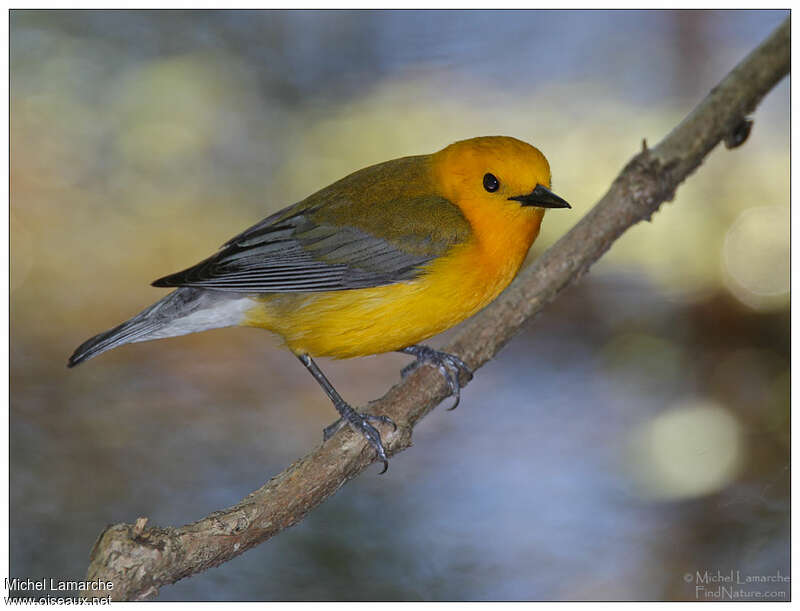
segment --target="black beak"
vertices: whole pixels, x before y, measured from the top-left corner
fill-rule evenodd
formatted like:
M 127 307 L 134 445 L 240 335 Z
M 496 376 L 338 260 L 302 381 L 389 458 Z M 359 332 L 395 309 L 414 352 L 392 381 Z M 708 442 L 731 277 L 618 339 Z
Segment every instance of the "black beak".
M 560 197 L 541 185 L 537 185 L 535 189 L 529 194 L 510 197 L 507 199 L 518 201 L 524 206 L 533 206 L 545 208 L 571 208 L 570 204 Z

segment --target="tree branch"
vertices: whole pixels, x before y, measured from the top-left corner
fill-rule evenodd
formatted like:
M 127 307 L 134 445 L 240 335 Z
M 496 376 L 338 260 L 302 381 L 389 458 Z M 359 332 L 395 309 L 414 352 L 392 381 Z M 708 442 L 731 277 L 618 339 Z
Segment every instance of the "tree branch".
M 678 185 L 702 163 L 704 157 L 723 139 L 729 147 L 740 145 L 750 130 L 746 118 L 769 90 L 788 74 L 790 65 L 790 23 L 788 19 L 724 78 L 696 108 L 654 149 L 644 149 L 627 164 L 605 195 L 583 219 L 532 265 L 494 302 L 469 321 L 445 350 L 457 354 L 475 370 L 493 357 L 527 320 L 534 316 L 563 289 L 584 274 L 626 229 L 651 216 L 663 202 L 671 200 Z M 153 597 L 161 586 L 221 564 L 296 523 L 374 461 L 375 454 L 360 435 L 346 428 L 232 507 L 178 528 L 146 527 L 147 518 L 140 518 L 135 525 L 116 524 L 102 532 L 91 553 L 87 579 L 113 582 L 112 595 L 117 601 Z M 372 411 L 390 416 L 399 425 L 396 432 L 385 431 L 384 442 L 389 456 L 410 446 L 413 426 L 448 395 L 448 387 L 435 367 L 421 367 L 387 392 L 385 396 L 370 405 Z

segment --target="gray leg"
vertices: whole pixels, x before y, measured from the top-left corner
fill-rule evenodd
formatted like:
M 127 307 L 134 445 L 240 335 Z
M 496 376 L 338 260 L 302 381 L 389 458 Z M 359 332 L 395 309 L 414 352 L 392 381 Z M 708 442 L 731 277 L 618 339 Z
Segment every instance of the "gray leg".
M 361 433 L 375 450 L 384 464 L 383 473 L 388 469 L 388 460 L 378 430 L 369 423 L 369 420 L 390 424 L 396 429 L 396 424 L 387 416 L 367 414 L 358 412 L 346 403 L 309 355 L 304 354 L 297 356 L 323 389 L 340 415 L 340 420 L 324 429 L 324 439 L 327 440 L 343 426 L 348 423 L 352 428 Z

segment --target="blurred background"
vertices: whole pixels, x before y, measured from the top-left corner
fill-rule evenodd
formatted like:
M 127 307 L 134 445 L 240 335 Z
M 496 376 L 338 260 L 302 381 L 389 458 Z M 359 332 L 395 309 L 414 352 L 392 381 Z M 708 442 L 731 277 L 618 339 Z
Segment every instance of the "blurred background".
M 530 259 L 554 242 L 594 204 L 645 139 L 653 146 L 742 58 L 787 17 L 788 11 L 194 11 L 16 11 L 11 12 L 11 352 L 10 441 L 11 577 L 81 579 L 95 538 L 107 524 L 148 516 L 154 525 L 181 525 L 233 504 L 318 444 L 335 411 L 309 374 L 265 332 L 235 328 L 122 348 L 69 372 L 65 360 L 79 342 L 133 315 L 165 293 L 148 283 L 203 259 L 233 234 L 356 169 L 399 156 L 433 152 L 456 140 L 479 135 L 510 134 L 540 147 L 552 163 L 555 191 L 573 204 L 573 211 L 548 214 Z M 567 290 L 476 376 L 453 414 L 438 408 L 416 428 L 413 448 L 393 458 L 386 476 L 375 465 L 298 525 L 225 565 L 161 590 L 160 600 L 451 600 L 582 599 L 715 600 L 715 584 L 696 591 L 697 574 L 789 575 L 789 82 L 785 78 L 756 110 L 751 138 L 737 150 L 717 149 L 658 214 L 625 234 L 579 284 Z M 362 405 L 394 384 L 407 357 L 393 354 L 321 364 L 345 398 Z M 789 599 L 787 582 L 738 586 L 780 600 Z

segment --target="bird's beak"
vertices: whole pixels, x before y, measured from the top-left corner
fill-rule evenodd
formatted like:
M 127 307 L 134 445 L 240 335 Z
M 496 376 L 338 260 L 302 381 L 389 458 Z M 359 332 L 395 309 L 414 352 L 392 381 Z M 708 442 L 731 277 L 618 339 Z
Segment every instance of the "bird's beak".
M 524 206 L 532 206 L 546 208 L 571 208 L 570 204 L 563 199 L 552 192 L 548 189 L 541 185 L 537 185 L 535 189 L 529 194 L 510 197 L 507 199 L 518 201 Z

